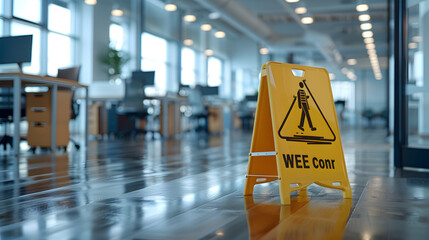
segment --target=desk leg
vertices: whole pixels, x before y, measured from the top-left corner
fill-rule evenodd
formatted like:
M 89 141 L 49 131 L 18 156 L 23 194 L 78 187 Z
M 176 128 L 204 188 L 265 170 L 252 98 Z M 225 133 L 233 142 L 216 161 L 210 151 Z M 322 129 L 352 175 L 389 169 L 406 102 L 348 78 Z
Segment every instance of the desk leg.
M 163 101 L 162 99 L 163 113 L 163 120 L 162 133 L 163 137 L 169 137 L 168 134 L 168 101 L 164 99 Z
M 51 132 L 51 150 L 54 151 L 56 150 L 56 129 L 57 111 L 57 93 L 58 87 L 57 85 L 53 85 L 51 89 Z
M 88 123 L 89 109 L 89 89 L 87 88 L 85 88 L 85 115 L 84 128 L 84 132 L 85 136 L 84 137 L 84 141 L 85 149 L 87 149 L 88 145 L 88 127 L 89 121 Z
M 13 150 L 15 155 L 19 155 L 20 149 L 20 130 L 21 110 L 21 80 L 19 76 L 18 76 L 14 78 L 13 83 L 13 120 L 14 124 L 13 145 Z

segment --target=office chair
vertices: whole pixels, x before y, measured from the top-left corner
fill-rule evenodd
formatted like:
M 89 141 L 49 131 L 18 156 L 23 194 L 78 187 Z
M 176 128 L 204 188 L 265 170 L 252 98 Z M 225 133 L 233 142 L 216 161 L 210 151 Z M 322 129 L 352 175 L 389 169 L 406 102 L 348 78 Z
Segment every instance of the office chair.
M 1 137 L 0 142 L 0 146 L 3 145 L 3 149 L 6 150 L 7 148 L 8 143 L 12 149 L 13 147 L 13 137 L 7 134 L 7 127 L 8 123 L 12 123 L 13 121 L 13 88 L 0 88 L 0 124 L 4 124 L 5 126 L 5 134 Z M 23 99 L 21 105 L 21 117 L 25 117 L 26 113 L 25 104 L 25 98 L 20 98 Z
M 119 115 L 125 115 L 133 120 L 133 124 L 131 128 L 120 132 L 120 135 L 126 135 L 135 136 L 141 133 L 146 134 L 147 132 L 151 132 L 155 133 L 155 130 L 149 131 L 146 125 L 146 129 L 141 129 L 136 126 L 136 120 L 143 119 L 150 120 L 149 107 L 144 104 L 145 95 L 144 90 L 146 86 L 145 79 L 141 78 L 139 74 L 144 72 L 134 72 L 131 78 L 130 78 L 125 81 L 125 94 L 124 98 L 119 106 L 117 107 L 116 112 Z
M 202 131 L 208 133 L 208 119 L 209 113 L 205 105 L 204 106 L 204 101 L 201 90 L 199 85 L 198 85 L 193 89 L 189 89 L 188 102 L 190 106 L 190 113 L 188 114 L 191 119 L 194 120 L 194 124 L 195 124 L 194 128 L 197 132 Z
M 72 80 L 78 82 L 79 82 L 80 66 L 76 66 L 74 67 L 59 69 L 58 70 L 57 77 L 60 78 Z M 80 109 L 80 105 L 74 97 L 74 91 L 72 91 L 72 95 L 71 99 L 72 99 L 70 120 L 75 120 L 79 114 Z M 80 145 L 75 140 L 70 137 L 70 141 L 78 151 L 80 149 Z

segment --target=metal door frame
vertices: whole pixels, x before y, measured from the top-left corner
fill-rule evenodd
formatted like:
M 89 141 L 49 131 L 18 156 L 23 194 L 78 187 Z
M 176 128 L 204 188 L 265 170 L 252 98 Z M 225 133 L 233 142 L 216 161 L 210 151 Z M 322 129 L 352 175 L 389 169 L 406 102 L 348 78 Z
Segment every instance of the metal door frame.
M 408 64 L 408 54 L 407 50 L 408 42 L 408 18 L 407 13 L 406 0 L 394 0 L 394 65 L 394 166 L 400 168 L 406 167 L 423 168 L 429 168 L 429 161 L 424 161 L 429 155 L 429 149 L 417 148 L 408 146 L 408 121 L 407 117 L 408 107 L 407 101 L 406 88 L 408 73 L 407 62 Z

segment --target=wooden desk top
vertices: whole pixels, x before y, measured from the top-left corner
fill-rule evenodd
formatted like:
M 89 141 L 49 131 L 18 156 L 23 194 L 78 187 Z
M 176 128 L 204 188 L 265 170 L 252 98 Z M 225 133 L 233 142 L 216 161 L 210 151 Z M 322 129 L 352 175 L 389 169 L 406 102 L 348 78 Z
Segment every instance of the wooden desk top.
M 84 85 L 72 80 L 53 77 L 47 76 L 43 76 L 35 75 L 20 73 L 0 73 L 0 81 L 12 81 L 11 77 L 15 76 L 19 76 L 23 82 L 23 85 L 36 84 L 44 84 L 48 85 L 57 84 L 61 86 L 73 87 L 77 87 L 88 88 L 88 86 Z

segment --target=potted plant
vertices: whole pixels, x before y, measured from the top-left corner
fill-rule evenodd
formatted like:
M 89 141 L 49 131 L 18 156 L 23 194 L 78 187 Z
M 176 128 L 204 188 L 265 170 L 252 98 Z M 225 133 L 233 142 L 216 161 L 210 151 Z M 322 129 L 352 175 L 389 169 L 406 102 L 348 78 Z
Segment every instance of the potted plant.
M 109 81 L 114 83 L 119 84 L 122 82 L 121 76 L 122 72 L 122 67 L 128 62 L 130 58 L 129 58 L 128 54 L 120 50 L 115 49 L 109 46 L 108 50 L 106 54 L 102 56 L 102 63 L 106 65 L 107 69 L 107 72 L 109 76 Z

